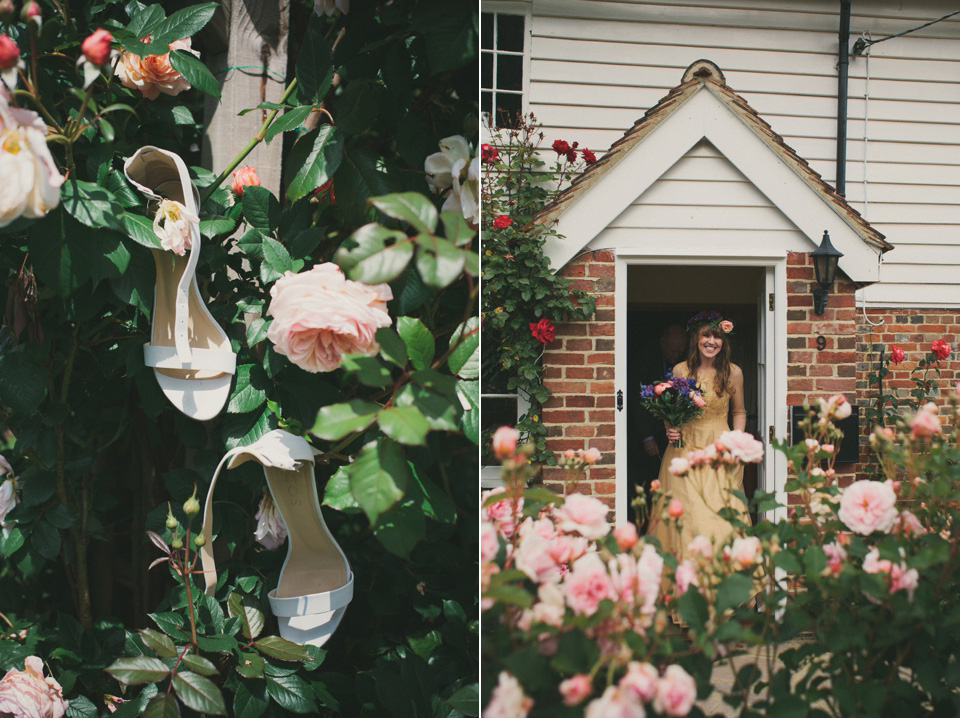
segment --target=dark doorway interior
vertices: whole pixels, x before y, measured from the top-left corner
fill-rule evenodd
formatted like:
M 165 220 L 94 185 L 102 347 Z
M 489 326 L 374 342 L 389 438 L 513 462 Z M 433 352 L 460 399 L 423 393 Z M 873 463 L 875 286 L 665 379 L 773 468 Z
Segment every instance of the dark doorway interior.
M 651 352 L 658 352 L 659 341 L 665 327 L 675 323 L 684 326 L 690 317 L 704 309 L 715 309 L 735 323 L 735 329 L 731 341 L 733 361 L 744 371 L 747 418 L 746 430 L 757 436 L 759 422 L 758 397 L 758 335 L 757 318 L 763 269 L 748 267 L 681 267 L 637 265 L 628 268 L 627 359 L 629 368 L 627 386 L 628 399 L 637 396 L 643 381 L 637 368 L 643 366 L 645 356 Z M 641 437 L 628 411 L 628 463 L 627 500 L 630 507 L 636 494 L 635 485 L 648 486 L 659 470 L 659 462 L 646 456 Z M 751 499 L 759 483 L 759 467 L 753 463 L 744 468 L 744 491 Z M 636 519 L 632 507 L 629 514 L 631 520 Z

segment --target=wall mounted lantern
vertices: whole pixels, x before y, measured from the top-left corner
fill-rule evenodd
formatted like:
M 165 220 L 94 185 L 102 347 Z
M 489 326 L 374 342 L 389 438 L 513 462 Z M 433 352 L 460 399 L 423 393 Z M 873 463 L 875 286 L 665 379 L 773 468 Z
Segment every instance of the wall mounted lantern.
M 813 292 L 814 300 L 814 310 L 816 315 L 822 315 L 827 305 L 829 293 L 833 285 L 839 260 L 844 255 L 832 245 L 828 232 L 824 231 L 823 237 L 820 246 L 810 254 L 813 258 L 817 287 Z

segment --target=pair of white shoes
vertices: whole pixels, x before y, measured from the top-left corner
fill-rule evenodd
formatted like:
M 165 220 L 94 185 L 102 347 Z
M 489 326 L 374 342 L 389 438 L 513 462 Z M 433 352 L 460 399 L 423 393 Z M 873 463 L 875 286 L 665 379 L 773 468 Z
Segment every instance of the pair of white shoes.
M 213 595 L 218 581 L 212 546 L 214 488 L 224 464 L 230 469 L 252 458 L 262 464 L 269 490 L 288 528 L 288 550 L 277 588 L 269 594 L 270 607 L 278 620 L 281 637 L 299 644 L 323 645 L 337 628 L 353 595 L 353 575 L 347 558 L 327 527 L 322 515 L 314 475 L 314 450 L 304 438 L 276 429 L 250 445 L 231 449 L 219 464 L 210 485 L 205 503 L 203 531 L 207 541 L 200 551 L 207 593 Z M 176 408 L 197 421 L 209 420 L 219 414 L 229 397 L 237 360 L 227 336 L 210 313 L 199 293 L 195 274 L 201 243 L 198 223 L 189 223 L 191 247 L 186 258 L 158 249 L 153 250 L 157 273 L 151 339 L 144 347 L 145 365 L 152 367 L 162 391 Z M 129 181 L 153 201 L 172 200 L 181 204 L 192 217 L 199 217 L 199 194 L 182 159 L 177 154 L 152 146 L 144 146 L 126 161 L 123 169 Z

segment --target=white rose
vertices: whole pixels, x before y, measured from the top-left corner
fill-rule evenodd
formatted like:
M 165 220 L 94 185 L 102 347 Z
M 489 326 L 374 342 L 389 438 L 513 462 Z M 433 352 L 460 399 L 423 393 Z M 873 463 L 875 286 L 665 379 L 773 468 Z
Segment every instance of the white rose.
M 0 227 L 8 225 L 21 216 L 39 218 L 58 205 L 60 198 L 60 187 L 65 181 L 53 160 L 45 139 L 46 128 L 39 116 L 32 111 L 9 107 L 5 99 L 0 96 L 0 176 L 3 180 L 0 184 Z
M 163 199 L 155 216 L 153 226 L 155 233 L 160 240 L 161 248 L 181 256 L 185 255 L 187 250 L 192 248 L 191 224 L 199 224 L 199 217 L 188 211 L 183 204 L 169 199 Z

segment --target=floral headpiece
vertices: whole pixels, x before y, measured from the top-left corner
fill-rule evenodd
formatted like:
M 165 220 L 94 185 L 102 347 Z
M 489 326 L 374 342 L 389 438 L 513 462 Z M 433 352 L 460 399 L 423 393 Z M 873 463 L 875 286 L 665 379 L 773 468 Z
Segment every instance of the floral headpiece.
M 701 311 L 692 317 L 687 321 L 686 328 L 687 333 L 693 333 L 699 331 L 702 326 L 706 325 L 724 334 L 732 334 L 734 328 L 734 324 L 731 320 L 723 318 L 721 314 L 715 311 Z

